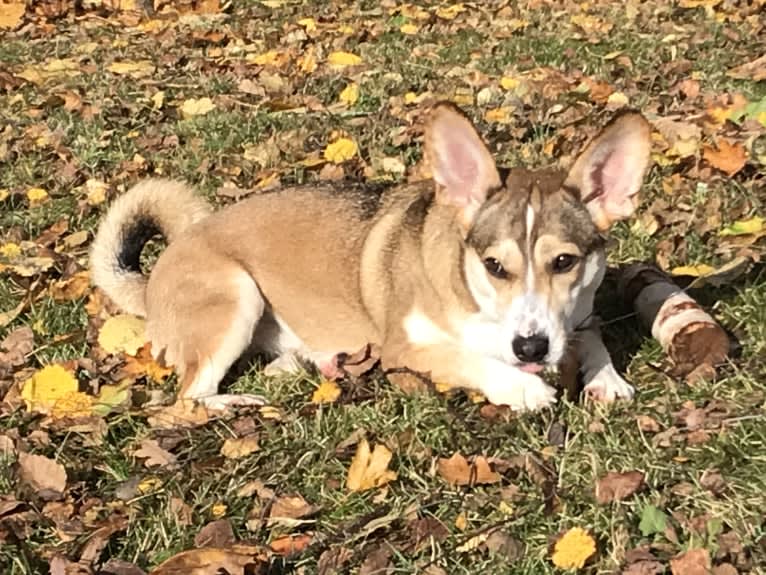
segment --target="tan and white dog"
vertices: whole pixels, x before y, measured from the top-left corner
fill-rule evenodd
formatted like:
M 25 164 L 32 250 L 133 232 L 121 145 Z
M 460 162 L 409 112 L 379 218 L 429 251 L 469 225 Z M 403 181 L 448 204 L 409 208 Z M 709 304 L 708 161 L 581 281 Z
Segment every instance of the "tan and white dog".
M 94 281 L 125 311 L 147 317 L 147 332 L 155 354 L 175 366 L 181 380 L 180 399 L 194 399 L 214 409 L 263 401 L 257 396 L 218 393 L 218 385 L 232 364 L 252 342 L 259 349 L 279 355 L 300 356 L 321 364 L 339 352 L 353 352 L 368 343 L 380 344 L 384 368 L 402 367 L 429 374 L 433 380 L 482 392 L 492 402 L 521 410 L 545 407 L 556 401 L 556 392 L 537 375 L 546 367 L 556 368 L 571 345 L 581 365 L 586 391 L 599 399 L 631 398 L 634 389 L 617 374 L 596 327 L 588 327 L 596 291 L 605 273 L 604 233 L 614 221 L 631 216 L 649 162 L 650 126 L 640 113 L 621 113 L 585 148 L 569 172 L 512 170 L 504 179 L 471 122 L 453 105 L 441 103 L 433 108 L 425 132 L 425 157 L 434 179 L 392 188 L 379 195 L 364 187 L 340 189 L 324 185 L 297 187 L 256 196 L 216 212 L 181 183 L 153 179 L 138 184 L 114 202 L 101 225 L 93 245 L 91 263 Z M 139 257 L 144 244 L 158 232 L 169 241 L 148 278 L 140 272 Z

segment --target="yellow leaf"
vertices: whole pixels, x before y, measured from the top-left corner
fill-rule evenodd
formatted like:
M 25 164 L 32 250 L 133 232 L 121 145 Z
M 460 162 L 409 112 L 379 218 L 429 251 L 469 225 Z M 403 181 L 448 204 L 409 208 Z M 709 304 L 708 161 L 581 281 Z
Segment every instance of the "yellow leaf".
M 257 65 L 266 66 L 281 67 L 289 61 L 289 55 L 283 52 L 276 50 L 271 50 L 265 53 L 247 59 Z
M 582 568 L 587 560 L 596 552 L 596 545 L 592 536 L 585 530 L 579 527 L 574 527 L 565 533 L 555 544 L 552 559 L 553 563 L 558 567 L 564 569 Z
M 461 512 L 456 518 L 454 524 L 457 529 L 464 532 L 467 527 L 467 518 L 465 513 Z
M 468 539 L 467 541 L 460 545 L 456 547 L 456 551 L 460 553 L 464 553 L 475 550 L 489 538 L 490 533 L 487 531 L 485 531 Z
M 240 438 L 230 438 L 225 440 L 220 452 L 224 457 L 232 459 L 237 459 L 245 457 L 259 450 L 259 442 L 257 436 L 248 436 Z
M 20 256 L 22 252 L 20 246 L 14 242 L 10 242 L 0 246 L 0 255 L 10 260 L 14 259 Z
M 348 138 L 342 137 L 327 146 L 324 152 L 324 156 L 325 160 L 338 164 L 339 164 L 354 157 L 357 152 L 357 146 L 355 142 Z
M 411 104 L 416 102 L 417 98 L 418 97 L 416 93 L 413 92 L 409 92 L 404 95 L 404 100 L 405 104 Z
M 196 99 L 192 98 L 185 101 L 181 105 L 180 110 L 184 118 L 188 118 L 190 117 L 204 115 L 215 109 L 215 105 L 209 97 L 202 97 L 204 98 Z
M 2 1 L 0 4 L 0 29 L 5 29 L 10 30 L 15 28 L 20 24 L 26 9 L 26 2 L 22 1 L 12 1 L 8 2 Z
M 317 26 L 316 22 L 314 18 L 309 17 L 298 20 L 298 24 L 304 27 L 307 32 L 311 32 L 316 30 Z
M 155 68 L 151 61 L 147 60 L 142 60 L 138 61 L 132 61 L 114 62 L 107 67 L 107 70 L 118 75 L 125 75 L 134 78 L 139 78 L 146 77 L 154 73 Z
M 35 206 L 42 203 L 48 199 L 48 193 L 44 189 L 40 188 L 31 188 L 27 190 L 26 195 L 31 205 Z
M 512 77 L 504 76 L 500 78 L 500 86 L 505 90 L 511 91 L 516 89 L 520 84 L 520 80 Z
M 331 403 L 337 400 L 341 393 L 341 389 L 337 383 L 328 380 L 324 380 L 314 392 L 313 392 L 311 401 L 315 404 L 327 403 Z
M 715 268 L 706 264 L 696 264 L 698 265 L 682 266 L 676 267 L 671 270 L 671 274 L 677 276 L 684 276 L 701 277 L 709 274 L 715 271 Z
M 60 418 L 69 417 L 73 418 L 80 417 L 86 417 L 92 414 L 93 398 L 85 393 L 79 392 L 70 393 L 62 397 L 55 402 L 50 413 L 53 418 Z
M 117 384 L 115 385 L 105 385 L 101 386 L 97 400 L 93 403 L 92 412 L 97 415 L 105 416 L 112 412 L 115 408 L 123 406 L 130 402 L 131 393 L 129 384 Z
M 153 105 L 154 109 L 158 110 L 162 108 L 164 103 L 165 93 L 164 91 L 157 91 L 151 98 Z
M 0 189 L 0 202 L 1 202 L 8 198 L 10 194 L 10 192 L 6 189 Z
M 362 439 L 357 446 L 357 450 L 350 466 L 347 477 L 346 486 L 351 491 L 362 491 L 382 486 L 397 478 L 397 474 L 387 468 L 393 455 L 383 444 L 377 444 L 372 452 L 366 439 Z
M 98 337 L 98 344 L 106 351 L 113 354 L 123 352 L 131 355 L 135 355 L 145 342 L 144 320 L 133 315 L 122 314 L 110 318 L 105 322 L 100 331 Z
M 340 51 L 330 53 L 327 60 L 330 65 L 334 67 L 342 67 L 358 65 L 362 62 L 362 58 L 352 53 Z
M 458 15 L 466 10 L 465 6 L 461 2 L 447 7 L 441 7 L 436 10 L 436 15 L 442 19 L 451 20 L 455 19 Z
M 78 382 L 72 373 L 60 365 L 49 365 L 38 371 L 24 383 L 20 395 L 25 402 L 28 410 L 44 413 L 48 413 L 53 408 L 57 401 L 67 396 L 78 392 Z
M 145 494 L 157 491 L 162 485 L 161 479 L 154 477 L 149 477 L 144 479 L 138 484 L 137 489 L 141 494 Z
M 416 35 L 419 31 L 419 26 L 409 23 L 400 26 L 400 33 L 407 35 Z
M 764 218 L 757 216 L 749 219 L 737 221 L 721 230 L 719 233 L 720 236 L 732 236 L 757 234 L 764 230 Z
M 340 101 L 350 106 L 356 103 L 359 97 L 359 88 L 357 84 L 353 82 L 346 86 L 339 96 Z
M 314 51 L 313 45 L 297 60 L 298 67 L 305 73 L 312 73 L 317 69 L 318 65 Z
M 106 199 L 107 185 L 102 181 L 94 179 L 90 179 L 85 182 L 85 188 L 87 196 L 87 203 L 93 206 L 102 204 Z
M 227 510 L 227 505 L 221 502 L 218 502 L 211 507 L 211 515 L 217 519 L 222 517 L 226 514 Z
M 501 107 L 496 109 L 488 110 L 484 115 L 484 117 L 487 122 L 506 123 L 509 121 L 509 107 Z
M 609 95 L 607 99 L 607 104 L 611 109 L 626 107 L 629 103 L 629 99 L 624 93 L 617 91 Z

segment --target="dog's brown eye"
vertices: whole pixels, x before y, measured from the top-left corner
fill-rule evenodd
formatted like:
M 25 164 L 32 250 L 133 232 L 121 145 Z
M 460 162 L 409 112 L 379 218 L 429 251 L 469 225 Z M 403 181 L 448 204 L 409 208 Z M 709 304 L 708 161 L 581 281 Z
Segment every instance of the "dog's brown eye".
M 483 263 L 489 274 L 499 279 L 505 279 L 508 277 L 508 273 L 497 259 L 490 257 L 484 259 Z
M 565 273 L 571 270 L 575 265 L 578 261 L 579 258 L 577 256 L 570 254 L 560 254 L 553 260 L 552 267 L 553 272 L 559 274 Z

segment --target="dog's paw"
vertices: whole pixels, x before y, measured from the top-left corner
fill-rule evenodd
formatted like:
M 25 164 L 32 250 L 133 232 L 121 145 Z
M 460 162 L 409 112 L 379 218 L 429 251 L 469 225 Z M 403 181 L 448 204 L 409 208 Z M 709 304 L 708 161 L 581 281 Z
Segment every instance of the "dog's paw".
M 515 411 L 536 410 L 550 406 L 556 402 L 556 390 L 545 383 L 542 379 L 535 375 L 520 371 L 509 366 L 502 365 L 493 367 L 489 372 L 489 376 L 480 389 L 491 403 L 498 405 L 506 405 Z
M 604 402 L 612 402 L 619 399 L 632 399 L 635 393 L 634 387 L 624 380 L 617 372 L 612 365 L 603 368 L 585 385 L 584 390 L 587 398 L 597 401 Z
M 208 410 L 215 411 L 227 411 L 235 407 L 262 406 L 268 403 L 265 397 L 252 394 L 219 394 L 195 399 L 198 403 L 205 406 Z
M 297 373 L 302 369 L 302 367 L 298 358 L 294 353 L 286 352 L 275 359 L 266 365 L 263 370 L 263 374 L 267 376 L 274 376 L 289 375 Z

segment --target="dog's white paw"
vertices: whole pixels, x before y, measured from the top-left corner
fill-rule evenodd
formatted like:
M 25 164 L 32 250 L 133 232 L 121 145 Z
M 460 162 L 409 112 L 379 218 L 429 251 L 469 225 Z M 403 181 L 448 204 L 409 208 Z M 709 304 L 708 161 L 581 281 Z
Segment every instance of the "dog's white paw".
M 218 394 L 216 395 L 196 398 L 197 402 L 203 405 L 208 409 L 214 411 L 226 411 L 235 407 L 258 406 L 262 406 L 268 403 L 265 397 L 252 394 Z
M 269 376 L 276 376 L 294 374 L 300 371 L 302 367 L 298 358 L 294 353 L 286 352 L 267 364 L 263 370 L 264 375 Z
M 587 397 L 597 401 L 606 402 L 612 402 L 618 399 L 632 399 L 635 393 L 634 387 L 627 382 L 620 376 L 612 365 L 603 368 L 585 385 L 584 390 Z
M 536 410 L 549 406 L 557 401 L 555 388 L 548 385 L 539 377 L 519 370 L 503 364 L 495 364 L 488 369 L 487 378 L 480 389 L 491 403 L 498 405 L 508 405 L 513 411 Z

